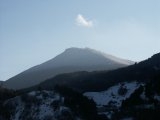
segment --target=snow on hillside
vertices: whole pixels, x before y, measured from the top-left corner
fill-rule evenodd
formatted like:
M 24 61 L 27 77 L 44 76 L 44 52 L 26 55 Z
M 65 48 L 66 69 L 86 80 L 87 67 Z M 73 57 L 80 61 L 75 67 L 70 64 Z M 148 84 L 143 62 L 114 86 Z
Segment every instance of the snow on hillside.
M 91 99 L 92 99 L 96 102 L 97 106 L 110 105 L 115 105 L 116 107 L 120 107 L 123 100 L 125 100 L 125 99 L 130 97 L 130 95 L 142 84 L 135 82 L 129 82 L 131 83 L 124 82 L 126 83 L 121 83 L 112 87 L 111 87 L 107 90 L 99 92 L 88 92 L 84 93 L 84 95 Z
M 43 91 L 34 91 L 27 94 L 10 99 L 7 101 L 6 101 L 4 105 L 7 105 L 12 106 L 11 109 L 12 114 L 11 119 L 12 120 L 28 120 L 32 119 L 39 120 L 58 120 L 66 117 L 67 114 L 67 119 L 72 119 L 72 113 L 70 109 L 70 108 L 64 106 L 64 98 L 62 97 L 58 94 L 50 91 L 45 91 L 45 90 Z M 78 120 L 78 117 L 77 118 Z
M 120 83 L 107 89 L 107 90 L 99 92 L 88 92 L 84 93 L 84 96 L 86 96 L 90 99 L 93 99 L 97 106 L 98 114 L 102 114 L 108 117 L 108 119 L 111 119 L 113 114 L 114 114 L 114 112 L 118 110 L 121 107 L 122 101 L 130 97 L 130 96 L 134 91 L 140 87 L 140 85 L 144 85 L 142 83 L 134 82 L 123 82 L 125 83 Z

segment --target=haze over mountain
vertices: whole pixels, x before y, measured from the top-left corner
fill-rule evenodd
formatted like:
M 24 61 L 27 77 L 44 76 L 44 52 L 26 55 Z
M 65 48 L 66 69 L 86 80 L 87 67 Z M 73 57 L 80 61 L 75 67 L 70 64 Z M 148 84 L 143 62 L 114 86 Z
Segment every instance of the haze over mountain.
M 11 78 L 5 82 L 5 86 L 9 88 L 15 89 L 19 89 L 29 87 L 37 84 L 49 78 L 53 77 L 58 74 L 62 73 L 66 73 L 78 71 L 90 71 L 107 70 L 111 70 L 127 66 L 133 64 L 134 62 L 116 57 L 111 55 L 100 52 L 93 49 L 87 48 L 69 48 L 65 50 L 65 51 L 54 58 L 50 60 L 39 65 L 33 67 Z

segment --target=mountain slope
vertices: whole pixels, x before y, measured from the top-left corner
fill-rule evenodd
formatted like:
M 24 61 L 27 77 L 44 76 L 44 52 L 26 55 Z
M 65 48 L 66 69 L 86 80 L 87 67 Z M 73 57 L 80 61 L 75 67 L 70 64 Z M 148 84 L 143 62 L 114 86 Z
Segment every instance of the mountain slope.
M 87 72 L 79 72 L 62 74 L 48 80 L 47 80 L 36 86 L 25 90 L 20 90 L 15 93 L 11 91 L 7 96 L 8 91 L 2 89 L 2 94 L 0 106 L 2 108 L 0 111 L 0 119 L 6 118 L 33 119 L 53 119 L 62 120 L 62 118 L 65 120 L 69 119 L 70 120 L 73 118 L 73 120 L 82 119 L 86 118 L 86 120 L 127 120 L 155 120 L 160 119 L 160 57 L 160 53 L 154 55 L 150 58 L 139 63 L 123 68 L 111 71 Z M 67 87 L 75 88 L 73 89 L 84 91 L 83 95 L 80 93 Z M 62 110 L 61 108 L 65 108 L 65 112 L 60 110 Z M 61 86 L 57 86 L 58 83 Z M 5 95 L 5 100 L 3 96 L 3 95 Z M 55 104 L 50 104 L 53 102 Z
M 69 73 L 58 75 L 43 82 L 38 85 L 28 89 L 35 89 L 39 87 L 43 88 L 44 89 L 52 89 L 54 86 L 59 85 L 64 85 L 72 88 L 82 92 L 91 91 L 100 91 L 105 90 L 109 87 L 121 82 L 129 82 L 134 81 L 143 82 L 147 82 L 156 79 L 155 77 L 159 75 L 160 73 L 160 53 L 153 55 L 152 57 L 139 63 L 123 68 L 111 71 L 107 71 L 89 72 L 83 72 Z
M 4 81 L 0 81 L 0 85 L 3 85 Z
M 92 99 L 96 103 L 97 111 L 99 115 L 103 116 L 103 120 L 108 120 L 108 119 L 112 120 L 127 119 L 134 120 L 132 119 L 139 120 L 156 120 L 160 118 L 160 75 L 160 53 L 154 55 L 150 58 L 143 61 L 127 67 L 111 71 L 88 72 L 79 72 L 57 75 L 56 77 L 46 80 L 37 86 L 24 90 L 19 91 L 21 92 L 30 91 L 40 89 L 51 90 L 54 88 L 58 87 L 57 85 L 64 87 L 65 86 L 72 88 L 81 92 L 90 99 Z M 65 90 L 62 91 L 65 92 Z
M 49 78 L 53 77 L 58 74 L 62 73 L 66 73 L 78 71 L 87 71 L 106 70 L 110 70 L 115 69 L 133 64 L 133 62 L 115 57 L 89 48 L 83 48 L 85 49 L 77 48 L 70 48 L 68 49 L 67 49 L 62 53 L 54 58 L 46 62 L 31 68 L 11 78 L 5 82 L 5 86 L 9 88 L 15 89 L 19 89 L 29 87 L 37 84 Z

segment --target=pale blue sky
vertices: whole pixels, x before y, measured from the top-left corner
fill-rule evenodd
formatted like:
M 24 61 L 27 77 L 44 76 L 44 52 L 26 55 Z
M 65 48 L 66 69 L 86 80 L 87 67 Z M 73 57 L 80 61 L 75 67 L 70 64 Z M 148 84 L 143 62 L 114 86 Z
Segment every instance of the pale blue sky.
M 0 0 L 0 80 L 6 80 L 11 77 L 33 66 L 41 63 L 54 57 L 65 50 L 66 48 L 73 47 L 88 47 L 102 51 L 120 57 L 136 61 L 139 61 L 149 57 L 154 54 L 160 51 L 160 0 Z

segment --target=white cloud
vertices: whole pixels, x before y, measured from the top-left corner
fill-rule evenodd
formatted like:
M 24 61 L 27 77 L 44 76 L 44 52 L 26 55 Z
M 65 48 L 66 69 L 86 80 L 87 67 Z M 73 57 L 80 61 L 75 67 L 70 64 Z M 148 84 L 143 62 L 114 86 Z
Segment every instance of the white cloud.
M 76 18 L 76 24 L 80 26 L 87 27 L 93 27 L 93 21 L 89 20 L 86 19 L 83 15 L 79 14 L 78 14 Z

